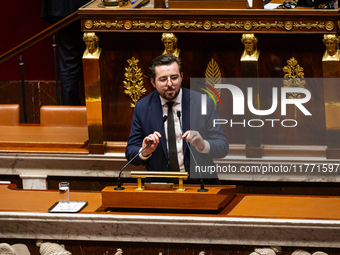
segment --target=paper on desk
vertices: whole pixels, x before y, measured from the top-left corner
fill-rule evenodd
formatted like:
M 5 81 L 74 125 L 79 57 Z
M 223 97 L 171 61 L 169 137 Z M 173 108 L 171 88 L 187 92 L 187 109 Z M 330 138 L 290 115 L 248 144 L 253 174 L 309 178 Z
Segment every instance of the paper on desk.
M 265 5 L 264 8 L 265 9 L 274 9 L 278 7 L 278 6 L 282 4 L 273 3 L 269 3 Z
M 269 3 L 265 5 L 264 8 L 265 9 L 274 9 L 281 4 L 273 3 Z M 253 0 L 247 0 L 250 7 L 251 5 L 252 7 Z
M 71 201 L 69 202 L 69 206 L 67 209 L 63 208 L 60 207 L 60 203 L 59 202 L 52 206 L 49 210 L 49 212 L 54 213 L 73 213 L 81 211 L 87 204 L 87 201 Z

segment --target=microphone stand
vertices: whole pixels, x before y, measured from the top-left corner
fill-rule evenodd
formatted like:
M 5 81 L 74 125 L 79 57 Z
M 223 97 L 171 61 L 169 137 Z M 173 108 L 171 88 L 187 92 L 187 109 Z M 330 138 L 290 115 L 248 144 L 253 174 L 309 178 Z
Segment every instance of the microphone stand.
M 124 190 L 125 188 L 121 186 L 121 174 L 126 167 L 138 156 L 149 146 L 153 143 L 153 141 L 149 141 L 149 143 L 141 150 L 121 169 L 117 180 L 117 187 L 114 188 L 114 190 Z M 163 117 L 163 121 L 161 131 L 162 132 L 164 125 L 164 124 L 168 117 L 169 116 L 165 115 Z
M 202 176 L 200 171 L 199 173 L 200 175 L 200 189 L 197 190 L 197 192 L 206 192 L 210 190 L 206 189 L 205 190 L 204 183 Z M 187 146 L 194 161 L 196 166 L 198 165 L 193 153 L 189 144 L 187 140 L 185 139 L 184 139 L 186 142 Z M 183 134 L 183 132 L 182 125 L 180 120 L 181 116 L 181 115 L 180 111 L 177 111 L 177 117 L 178 115 L 180 126 Z
M 124 169 L 138 156 L 149 146 L 154 142 L 152 141 L 150 141 L 144 148 L 129 161 L 121 170 L 118 177 L 117 183 L 117 187 L 114 188 L 114 190 L 124 190 L 125 188 L 121 186 L 121 174 Z

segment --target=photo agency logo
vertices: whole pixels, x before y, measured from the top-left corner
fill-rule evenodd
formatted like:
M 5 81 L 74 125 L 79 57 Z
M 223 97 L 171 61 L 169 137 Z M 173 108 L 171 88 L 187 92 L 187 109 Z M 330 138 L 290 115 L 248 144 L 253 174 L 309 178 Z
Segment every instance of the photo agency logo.
M 220 96 L 218 93 L 212 86 L 205 84 L 205 88 L 203 88 L 199 87 L 199 89 L 203 91 L 214 101 L 215 107 L 215 109 L 217 105 L 217 101 L 219 102 L 222 107 L 223 105 Z M 206 101 L 206 94 L 201 94 L 203 95 L 202 100 L 202 104 L 206 105 L 205 106 L 205 114 L 202 113 L 202 115 L 206 115 L 206 111 L 207 111 L 206 107 L 207 102 Z
M 305 106 L 305 104 L 311 100 L 311 94 L 308 89 L 301 87 L 271 87 L 271 106 L 266 109 L 257 109 L 254 105 L 261 103 L 254 102 L 254 99 L 260 100 L 259 95 L 255 94 L 253 87 L 246 87 L 245 91 L 246 95 L 243 92 L 240 85 L 238 86 L 231 84 L 217 84 L 213 87 L 205 84 L 206 88 L 199 87 L 198 89 L 204 92 L 201 96 L 201 115 L 207 115 L 207 97 L 210 97 L 214 102 L 216 108 L 218 101 L 222 107 L 223 97 L 221 101 L 221 95 L 215 90 L 228 90 L 232 97 L 232 110 L 233 116 L 243 115 L 244 117 L 247 109 L 251 118 L 246 118 L 241 121 L 235 121 L 232 119 L 213 119 L 213 126 L 220 125 L 228 125 L 231 127 L 238 125 L 238 126 L 261 127 L 265 125 L 271 125 L 271 127 L 275 127 L 275 125 L 280 125 L 284 127 L 295 127 L 299 124 L 296 118 L 284 118 L 287 114 L 287 109 L 288 105 L 293 105 L 295 109 L 299 109 L 305 116 L 313 116 Z M 271 118 L 267 116 L 274 114 L 277 110 L 280 105 L 280 114 L 281 118 Z M 259 79 L 260 87 L 261 85 L 261 79 Z

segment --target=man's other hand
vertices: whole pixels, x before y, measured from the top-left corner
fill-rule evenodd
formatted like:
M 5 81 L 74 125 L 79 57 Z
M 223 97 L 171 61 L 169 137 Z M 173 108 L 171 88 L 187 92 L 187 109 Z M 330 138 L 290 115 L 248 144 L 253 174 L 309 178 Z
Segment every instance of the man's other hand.
M 198 131 L 190 130 L 188 130 L 183 134 L 182 138 L 185 139 L 192 145 L 199 149 L 203 150 L 205 147 L 204 139 L 203 139 Z
M 157 147 L 159 143 L 159 139 L 161 136 L 161 134 L 159 132 L 155 131 L 154 133 L 149 135 L 143 139 L 142 148 L 143 148 L 151 141 L 153 142 L 142 152 L 142 156 L 145 157 L 146 157 L 152 153 Z

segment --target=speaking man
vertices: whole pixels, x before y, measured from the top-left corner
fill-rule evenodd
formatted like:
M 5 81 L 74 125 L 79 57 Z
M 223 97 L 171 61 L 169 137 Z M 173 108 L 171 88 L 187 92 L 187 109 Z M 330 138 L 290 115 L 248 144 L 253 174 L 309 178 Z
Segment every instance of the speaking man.
M 137 154 L 151 141 L 153 142 L 137 157 L 131 163 L 135 165 L 145 165 L 147 170 L 152 171 L 185 171 L 189 172 L 189 178 L 186 183 L 199 183 L 201 177 L 204 178 L 205 183 L 220 184 L 216 173 L 203 172 L 210 166 L 214 166 L 213 158 L 221 158 L 227 155 L 229 147 L 227 139 L 220 124 L 213 128 L 213 119 L 218 119 L 219 117 L 213 102 L 209 99 L 207 103 L 207 115 L 201 115 L 201 94 L 194 91 L 182 88 L 183 72 L 183 66 L 180 59 L 171 54 L 166 54 L 159 56 L 153 60 L 149 68 L 149 77 L 152 84 L 156 90 L 146 97 L 138 101 L 135 107 L 130 135 L 126 149 L 126 157 L 129 161 Z M 192 158 L 188 145 L 190 145 L 193 156 Z M 201 172 L 197 171 L 199 168 Z

